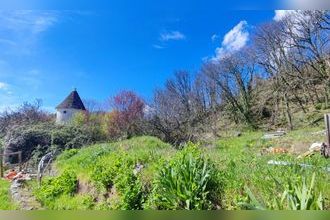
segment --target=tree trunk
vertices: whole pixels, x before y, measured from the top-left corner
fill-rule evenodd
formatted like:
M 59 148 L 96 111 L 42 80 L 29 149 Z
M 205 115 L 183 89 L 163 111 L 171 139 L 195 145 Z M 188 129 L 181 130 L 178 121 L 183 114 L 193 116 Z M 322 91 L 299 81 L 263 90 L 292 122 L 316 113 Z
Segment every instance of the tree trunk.
M 284 101 L 286 112 L 286 116 L 288 124 L 290 130 L 293 130 L 292 117 L 290 109 L 290 105 L 289 105 L 287 93 L 284 93 Z

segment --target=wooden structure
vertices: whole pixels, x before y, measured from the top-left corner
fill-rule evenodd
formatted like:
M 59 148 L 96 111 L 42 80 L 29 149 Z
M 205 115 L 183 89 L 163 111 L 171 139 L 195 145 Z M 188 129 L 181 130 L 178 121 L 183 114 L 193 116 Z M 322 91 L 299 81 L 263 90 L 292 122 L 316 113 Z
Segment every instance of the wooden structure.
M 4 176 L 4 170 L 3 161 L 3 157 L 7 156 L 16 155 L 18 156 L 18 163 L 16 164 L 11 164 L 11 166 L 16 166 L 14 165 L 18 166 L 17 165 L 19 166 L 19 171 L 21 171 L 22 159 L 22 151 L 15 152 L 11 153 L 3 153 L 1 150 L 0 155 L 0 177 L 3 178 Z
M 325 158 L 329 158 L 330 156 L 330 114 L 325 114 L 324 117 L 325 121 L 326 133 L 326 144 L 323 144 L 322 148 L 321 149 L 321 153 Z

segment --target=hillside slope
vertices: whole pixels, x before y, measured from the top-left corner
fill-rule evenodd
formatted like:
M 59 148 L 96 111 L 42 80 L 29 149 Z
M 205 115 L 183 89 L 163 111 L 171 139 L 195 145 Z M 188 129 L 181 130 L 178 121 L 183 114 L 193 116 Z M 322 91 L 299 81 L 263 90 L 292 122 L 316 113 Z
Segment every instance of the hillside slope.
M 199 209 L 203 206 L 189 206 L 180 203 L 187 194 L 201 195 L 200 199 L 212 204 L 203 208 L 244 209 L 249 208 L 284 209 L 293 209 L 288 200 L 280 200 L 285 192 L 290 189 L 294 196 L 299 195 L 298 191 L 306 186 L 311 188 L 310 206 L 306 209 L 329 208 L 330 188 L 330 174 L 323 169 L 330 165 L 328 161 L 317 154 L 308 158 L 297 159 L 297 155 L 308 148 L 315 140 L 323 141 L 323 135 L 317 132 L 321 128 L 312 128 L 290 132 L 284 137 L 272 140 L 264 140 L 261 132 L 248 132 L 239 137 L 225 137 L 208 147 L 189 145 L 182 151 L 176 151 L 170 146 L 153 137 L 139 137 L 114 143 L 96 145 L 78 150 L 74 149 L 67 151 L 60 155 L 55 164 L 59 176 L 45 179 L 41 188 L 35 188 L 35 195 L 47 209 L 68 210 L 77 210 L 94 209 L 98 210 L 121 209 L 186 209 Z M 213 196 L 204 197 L 193 189 L 197 187 L 200 182 L 196 181 L 202 174 L 205 169 L 209 170 L 213 179 L 209 179 L 205 186 L 210 187 L 206 193 Z M 276 166 L 267 164 L 270 160 L 287 162 L 293 164 L 290 166 Z M 270 147 L 287 149 L 282 153 L 272 153 L 264 150 Z M 193 166 L 201 159 L 203 166 Z M 160 184 L 168 190 L 159 192 Z M 154 203 L 154 200 L 161 197 L 161 202 Z M 186 156 L 190 165 L 186 166 L 185 161 Z M 304 167 L 300 164 L 313 165 L 310 167 Z M 181 181 L 172 180 L 173 176 Z M 186 155 L 194 155 L 192 159 Z M 160 177 L 165 181 L 164 185 Z

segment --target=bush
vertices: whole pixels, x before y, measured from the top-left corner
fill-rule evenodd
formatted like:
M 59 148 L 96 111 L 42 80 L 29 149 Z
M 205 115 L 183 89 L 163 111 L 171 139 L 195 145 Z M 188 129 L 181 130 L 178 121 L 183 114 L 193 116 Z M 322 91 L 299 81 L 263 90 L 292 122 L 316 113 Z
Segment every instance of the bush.
M 181 209 L 194 210 L 215 209 L 219 204 L 220 199 L 218 197 L 221 193 L 221 182 L 219 176 L 219 174 L 209 160 L 203 157 L 201 153 L 196 146 L 189 144 L 169 162 L 164 164 L 154 182 L 154 188 L 151 197 L 150 197 L 147 205 L 149 208 L 158 209 L 174 210 Z
M 85 127 L 80 127 L 71 125 L 63 126 L 55 126 L 54 124 L 44 123 L 39 124 L 32 124 L 16 126 L 12 127 L 7 133 L 4 139 L 4 147 L 6 153 L 22 151 L 22 158 L 24 162 L 32 158 L 34 163 L 38 163 L 41 157 L 51 150 L 56 150 L 60 152 L 65 149 L 80 148 L 93 142 L 93 135 L 90 130 Z M 14 163 L 17 162 L 17 156 L 11 157 L 6 158 L 6 162 Z
M 84 133 L 88 133 L 92 142 L 102 141 L 107 139 L 107 134 L 105 126 L 106 122 L 104 113 L 93 113 L 82 112 L 75 114 L 75 115 L 72 121 L 71 126 L 77 127 L 83 129 Z
M 59 176 L 54 178 L 46 179 L 42 184 L 40 188 L 36 191 L 35 192 L 36 198 L 44 205 L 49 208 L 52 208 L 54 202 L 56 198 L 58 198 L 64 195 L 71 196 L 72 196 L 74 192 L 76 192 L 78 182 L 76 174 L 72 171 L 70 170 L 66 170 Z
M 53 130 L 52 135 L 52 140 L 51 144 L 55 146 L 57 146 L 61 149 L 65 149 L 80 148 L 85 145 L 92 143 L 92 136 L 89 131 L 85 127 L 81 127 L 72 125 L 68 125 L 64 126 L 60 126 Z
M 133 172 L 135 167 L 135 160 L 126 153 L 122 152 L 116 152 L 109 155 L 98 160 L 93 171 L 92 179 L 96 185 L 100 186 L 107 191 L 112 191 L 114 195 L 110 199 L 107 204 L 103 204 L 103 209 L 113 209 L 132 210 L 141 209 L 143 200 L 142 196 L 143 194 L 142 185 L 140 181 L 138 176 Z
M 9 153 L 13 152 L 22 151 L 22 158 L 24 162 L 29 159 L 32 153 L 38 146 L 47 147 L 51 146 L 51 131 L 53 128 L 53 126 L 48 124 L 36 124 L 34 125 L 26 125 L 14 126 L 9 130 L 8 130 L 7 134 L 4 139 L 5 153 Z M 13 163 L 17 162 L 17 157 L 7 157 L 5 161 Z
M 42 100 L 35 100 L 35 102 L 31 103 L 26 102 L 19 106 L 17 109 L 13 110 L 7 110 L 0 112 L 0 137 L 4 137 L 11 128 L 13 127 L 25 125 L 31 125 L 40 123 L 51 122 L 54 120 L 53 115 L 50 114 L 46 112 L 41 109 L 42 104 Z
M 70 150 L 66 150 L 60 155 L 61 159 L 62 160 L 66 160 L 72 157 L 78 153 L 78 150 L 76 149 L 68 149 Z

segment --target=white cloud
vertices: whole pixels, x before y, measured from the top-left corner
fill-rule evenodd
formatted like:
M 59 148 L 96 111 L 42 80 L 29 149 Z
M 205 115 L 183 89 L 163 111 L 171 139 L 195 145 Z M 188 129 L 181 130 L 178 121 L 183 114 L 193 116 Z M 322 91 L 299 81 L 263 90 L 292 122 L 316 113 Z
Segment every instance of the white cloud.
M 51 27 L 57 23 L 59 19 L 59 13 L 55 11 L 45 11 L 25 10 L 3 11 L 0 10 L 0 46 L 6 48 L 0 48 L 3 52 L 1 53 L 12 54 L 29 54 L 33 52 L 35 47 L 38 42 L 40 34 L 46 31 Z
M 289 16 L 295 13 L 297 11 L 293 10 L 275 10 L 275 17 L 274 15 L 273 20 L 277 21 L 281 21 L 282 20 L 288 16 Z
M 58 13 L 54 11 L 45 11 L 23 10 L 18 10 L 16 11 L 0 11 L 0 27 L 6 29 L 20 32 L 23 31 L 35 34 L 46 31 L 50 27 L 55 24 L 58 20 Z
M 178 40 L 182 40 L 186 39 L 186 36 L 182 33 L 178 31 L 167 31 L 160 34 L 160 40 L 163 41 Z
M 4 82 L 0 82 L 0 100 L 4 100 L 3 98 L 1 99 L 2 96 L 9 96 L 13 94 L 13 93 L 10 88 L 11 86 L 8 84 Z
M 212 42 L 216 41 L 219 37 L 217 34 L 213 34 L 211 37 Z
M 248 26 L 247 22 L 243 20 L 244 21 L 241 21 L 225 35 L 223 40 L 221 46 L 216 49 L 216 54 L 214 58 L 212 59 L 217 60 L 218 60 L 239 50 L 244 47 L 247 43 L 249 39 L 249 34 L 247 30 Z
M 9 86 L 8 85 L 7 83 L 1 82 L 0 83 L 0 90 L 7 90 Z
M 156 49 L 164 49 L 166 47 L 156 44 L 151 45 Z

